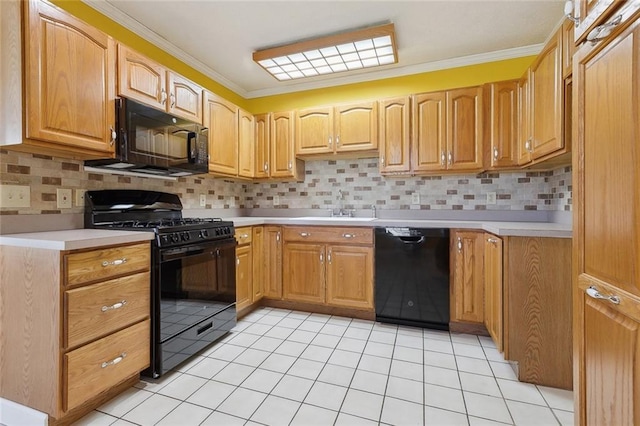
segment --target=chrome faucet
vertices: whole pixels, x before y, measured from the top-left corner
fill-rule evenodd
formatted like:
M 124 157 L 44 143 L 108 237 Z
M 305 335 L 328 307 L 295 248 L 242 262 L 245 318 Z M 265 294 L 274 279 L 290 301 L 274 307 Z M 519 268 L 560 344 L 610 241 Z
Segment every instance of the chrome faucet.
M 343 191 L 339 188 L 338 193 L 338 194 L 336 198 L 338 202 L 337 205 L 338 203 L 337 213 L 332 210 L 331 212 L 331 216 L 334 217 L 353 217 L 353 211 L 345 210 L 343 205 L 344 197 Z

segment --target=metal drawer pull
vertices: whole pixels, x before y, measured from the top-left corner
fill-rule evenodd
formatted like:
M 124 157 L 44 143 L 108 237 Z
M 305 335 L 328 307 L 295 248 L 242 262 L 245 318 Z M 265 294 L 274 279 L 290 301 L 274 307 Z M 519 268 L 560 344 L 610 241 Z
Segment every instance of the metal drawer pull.
M 448 161 L 449 165 L 452 165 L 453 161 L 453 156 L 451 151 L 449 151 L 448 156 Z
M 322 253 L 320 253 L 320 262 L 323 263 L 324 263 L 324 254 Z
M 127 301 L 125 300 L 121 300 L 123 301 L 114 304 L 110 306 L 102 306 L 101 311 L 104 312 L 111 310 L 119 309 L 123 307 L 127 304 Z
M 496 239 L 492 238 L 488 238 L 487 241 L 488 242 L 494 244 L 496 244 L 498 241 Z
M 311 233 L 303 232 L 302 233 L 301 231 L 300 236 L 305 237 L 307 237 L 311 235 Z
M 441 151 L 441 164 L 443 167 L 446 163 L 446 159 L 445 152 L 443 151 Z
M 611 21 L 594 28 L 587 36 L 587 41 L 590 41 L 594 45 L 608 36 L 610 30 L 621 23 L 622 19 L 622 15 L 619 15 Z
M 104 362 L 101 364 L 101 368 L 105 368 L 111 365 L 114 365 L 119 363 L 127 356 L 126 352 L 124 352 L 119 356 L 110 361 Z
M 494 159 L 497 160 L 499 159 L 499 152 L 497 147 L 495 148 L 494 149 Z
M 279 242 L 280 240 L 280 232 L 277 232 L 276 235 L 276 241 Z
M 328 262 L 330 265 L 332 261 L 331 257 L 332 253 L 333 252 L 329 251 L 327 257 Z
M 457 247 L 459 252 L 461 252 L 463 247 L 461 238 L 459 236 L 457 239 Z
M 123 259 L 118 259 L 108 262 L 110 261 L 103 261 L 101 266 L 106 267 L 111 265 L 115 266 L 124 264 L 128 260 L 125 258 L 121 258 Z
M 331 135 L 328 139 L 328 147 L 331 148 L 332 146 L 332 139 Z
M 110 145 L 113 146 L 116 140 L 117 136 L 117 134 L 112 125 L 109 127 L 110 133 L 110 137 L 111 137 L 110 141 Z
M 621 302 L 620 298 L 617 296 L 605 296 L 600 293 L 594 286 L 589 286 L 586 290 L 587 295 L 595 299 L 602 299 L 607 300 L 617 305 Z
M 340 144 L 340 138 L 338 135 L 336 138 L 336 146 L 338 146 L 339 148 Z
M 241 238 L 248 238 L 248 234 L 243 234 L 242 233 Z
M 345 238 L 354 238 L 357 236 L 354 234 L 344 233 L 346 234 L 341 235 Z

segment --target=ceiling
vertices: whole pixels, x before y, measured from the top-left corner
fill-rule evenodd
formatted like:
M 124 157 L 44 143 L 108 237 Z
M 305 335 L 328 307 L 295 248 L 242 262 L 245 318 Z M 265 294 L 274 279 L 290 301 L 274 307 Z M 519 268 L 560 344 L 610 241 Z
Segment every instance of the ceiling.
M 89 5 L 245 98 L 251 98 L 417 73 L 503 59 L 537 54 L 548 37 L 559 24 L 563 14 L 563 0 L 447 0 L 396 1 L 374 0 L 361 1 L 349 0 L 334 1 L 302 0 L 271 1 L 215 0 L 83 0 Z M 381 67 L 283 82 L 277 81 L 251 59 L 253 51 L 284 44 L 299 40 L 387 22 L 395 23 L 399 63 Z

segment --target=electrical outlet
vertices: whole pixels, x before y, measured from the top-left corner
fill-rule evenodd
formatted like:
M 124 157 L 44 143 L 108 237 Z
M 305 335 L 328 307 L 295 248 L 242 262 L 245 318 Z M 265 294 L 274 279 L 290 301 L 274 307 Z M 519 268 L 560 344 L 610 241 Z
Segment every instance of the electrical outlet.
M 75 205 L 79 207 L 85 206 L 85 198 L 86 190 L 82 189 L 79 189 L 75 190 Z
M 236 205 L 236 200 L 235 196 L 230 196 L 229 199 L 229 206 L 231 207 L 235 207 Z
M 486 200 L 487 204 L 496 204 L 497 199 L 496 194 L 496 192 L 488 192 L 487 194 L 487 198 Z
M 200 206 L 202 207 L 206 207 L 206 194 L 200 194 Z
M 413 192 L 411 195 L 411 204 L 414 205 L 420 205 L 420 193 L 418 192 Z
M 56 191 L 57 196 L 56 198 L 57 204 L 57 208 L 61 209 L 68 208 L 72 207 L 72 189 L 64 189 L 58 188 Z
M 11 208 L 30 207 L 30 186 L 20 185 L 0 185 L 0 207 Z
M 280 205 L 280 200 L 279 195 L 274 195 L 273 198 L 273 205 L 276 206 Z

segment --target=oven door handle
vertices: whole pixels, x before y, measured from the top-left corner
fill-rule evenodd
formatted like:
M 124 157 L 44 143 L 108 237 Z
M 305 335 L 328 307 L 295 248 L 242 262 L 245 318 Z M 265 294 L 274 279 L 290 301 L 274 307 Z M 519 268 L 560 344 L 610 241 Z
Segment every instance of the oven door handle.
M 198 246 L 194 247 L 187 247 L 175 249 L 171 249 L 163 252 L 161 252 L 161 262 L 171 261 L 177 259 L 200 255 L 207 254 L 207 251 L 210 256 L 215 256 L 215 247 L 207 247 Z

